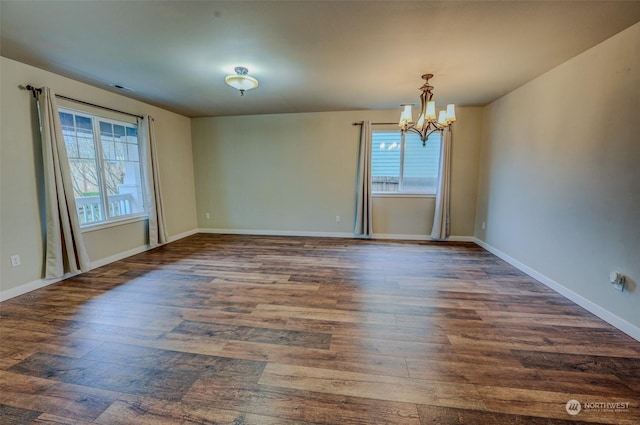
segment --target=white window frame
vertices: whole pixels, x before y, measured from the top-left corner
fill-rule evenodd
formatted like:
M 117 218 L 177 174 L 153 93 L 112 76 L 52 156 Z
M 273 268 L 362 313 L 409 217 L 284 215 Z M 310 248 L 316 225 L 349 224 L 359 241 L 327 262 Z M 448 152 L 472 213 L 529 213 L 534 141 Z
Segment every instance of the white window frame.
M 61 112 L 90 118 L 92 123 L 93 139 L 95 154 L 95 158 L 99 172 L 98 177 L 99 195 L 102 207 L 104 211 L 102 220 L 98 221 L 80 224 L 81 232 L 84 233 L 141 221 L 148 220 L 148 207 L 145 203 L 146 198 L 144 178 L 146 178 L 142 158 L 144 151 L 141 145 L 140 134 L 137 122 L 125 119 L 113 118 L 84 110 L 59 105 L 57 113 Z M 143 211 L 129 214 L 110 217 L 107 210 L 109 204 L 106 184 L 104 181 L 104 158 L 102 142 L 100 130 L 100 122 L 128 126 L 136 126 L 138 137 L 138 155 L 140 166 L 141 189 L 143 206 Z
M 436 185 L 434 185 L 434 192 L 427 192 L 403 191 L 404 177 L 405 144 L 406 132 L 403 132 L 394 128 L 381 128 L 372 130 L 372 139 L 375 132 L 399 132 L 401 136 L 400 139 L 400 165 L 398 186 L 399 190 L 395 192 L 387 191 L 372 191 L 372 196 L 378 198 L 435 198 L 437 190 Z M 442 141 L 442 133 L 438 132 L 433 132 L 440 135 L 440 144 Z M 439 179 L 440 171 L 439 169 L 436 178 Z M 441 155 L 441 149 L 439 152 L 438 163 Z M 376 147 L 372 145 L 372 154 Z

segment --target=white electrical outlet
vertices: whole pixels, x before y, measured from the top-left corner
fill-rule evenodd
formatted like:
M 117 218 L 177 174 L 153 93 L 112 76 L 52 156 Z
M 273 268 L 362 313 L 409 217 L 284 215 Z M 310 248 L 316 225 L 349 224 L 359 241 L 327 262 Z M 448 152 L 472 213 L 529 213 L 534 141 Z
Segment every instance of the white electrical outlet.
M 14 267 L 20 266 L 21 264 L 20 256 L 18 255 L 13 255 L 9 258 L 11 258 L 11 265 Z
M 205 213 L 205 218 L 208 219 L 210 219 L 210 213 L 208 212 Z
M 340 223 L 341 222 L 341 218 L 338 214 L 335 219 L 336 223 Z
M 486 223 L 484 222 L 482 222 L 482 230 L 486 230 Z

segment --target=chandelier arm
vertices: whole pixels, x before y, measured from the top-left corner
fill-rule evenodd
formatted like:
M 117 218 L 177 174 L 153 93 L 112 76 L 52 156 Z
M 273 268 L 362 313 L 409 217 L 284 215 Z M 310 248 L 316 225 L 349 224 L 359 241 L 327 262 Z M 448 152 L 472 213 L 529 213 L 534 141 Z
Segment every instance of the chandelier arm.
M 426 90 L 423 88 L 421 95 L 420 93 L 421 108 L 418 117 L 425 116 L 427 105 L 427 104 L 430 100 L 430 97 Z
M 432 133 L 437 132 L 443 132 L 445 128 L 446 127 L 435 127 L 426 133 L 426 137 L 424 141 L 423 139 L 423 142 L 426 142 L 426 138 L 428 138 Z
M 436 123 L 430 122 L 428 126 L 423 129 L 426 131 L 422 131 L 414 126 L 408 127 L 401 131 L 407 132 L 411 132 L 419 135 L 424 147 L 429 136 L 435 132 L 442 132 L 451 125 L 443 126 L 439 125 Z
M 409 127 L 402 131 L 407 132 L 412 132 L 420 136 L 420 137 L 424 144 L 425 141 L 426 143 L 426 138 L 423 138 L 423 136 L 422 132 L 415 127 Z

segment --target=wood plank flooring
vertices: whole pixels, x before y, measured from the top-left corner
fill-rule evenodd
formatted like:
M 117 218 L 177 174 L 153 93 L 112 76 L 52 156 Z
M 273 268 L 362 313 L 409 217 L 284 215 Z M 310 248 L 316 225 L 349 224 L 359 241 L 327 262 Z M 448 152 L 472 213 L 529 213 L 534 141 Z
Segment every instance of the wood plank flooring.
M 474 244 L 198 234 L 1 303 L 0 308 L 0 424 L 124 424 L 402 424 L 410 425 L 559 424 L 640 424 L 640 342 L 636 341 Z M 577 399 L 584 408 L 576 415 L 567 414 L 566 403 Z

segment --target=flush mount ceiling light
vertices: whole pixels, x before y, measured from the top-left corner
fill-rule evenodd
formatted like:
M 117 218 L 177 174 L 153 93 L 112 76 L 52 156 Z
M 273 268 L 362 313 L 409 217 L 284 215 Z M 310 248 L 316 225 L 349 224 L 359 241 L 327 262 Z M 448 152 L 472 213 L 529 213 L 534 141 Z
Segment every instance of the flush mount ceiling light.
M 242 97 L 245 91 L 252 89 L 257 88 L 259 84 L 255 78 L 248 76 L 248 69 L 244 67 L 235 67 L 236 75 L 230 75 L 225 78 L 225 83 L 239 91 Z
M 440 110 L 436 121 L 436 110 L 435 101 L 432 101 L 434 87 L 429 84 L 429 79 L 433 77 L 433 74 L 425 74 L 421 76 L 425 81 L 424 85 L 420 88 L 422 92 L 420 96 L 421 104 L 421 111 L 416 124 L 412 117 L 412 104 L 402 104 L 403 110 L 400 117 L 399 125 L 403 133 L 409 131 L 419 135 L 424 146 L 429 135 L 437 131 L 441 132 L 446 128 L 450 127 L 456 120 L 454 104 L 448 104 L 446 109 Z

